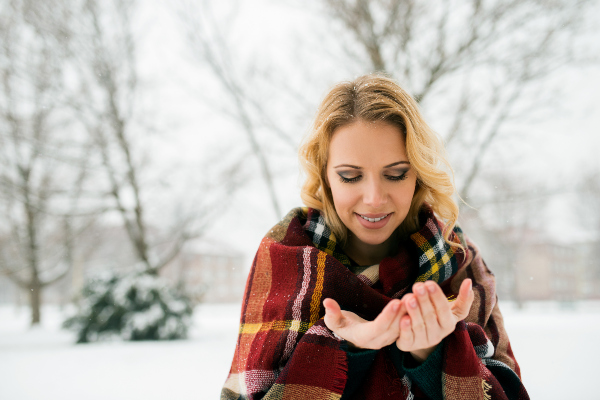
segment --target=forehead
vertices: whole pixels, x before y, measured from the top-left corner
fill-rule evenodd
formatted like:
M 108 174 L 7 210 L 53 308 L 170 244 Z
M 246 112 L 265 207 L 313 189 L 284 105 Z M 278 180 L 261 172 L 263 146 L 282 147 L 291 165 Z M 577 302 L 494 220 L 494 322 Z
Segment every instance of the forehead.
M 337 128 L 334 132 L 329 147 L 328 164 L 332 166 L 340 164 L 350 164 L 363 167 L 387 165 L 399 161 L 408 161 L 406 153 L 404 136 L 401 130 L 395 125 L 383 121 L 370 122 L 360 120 Z

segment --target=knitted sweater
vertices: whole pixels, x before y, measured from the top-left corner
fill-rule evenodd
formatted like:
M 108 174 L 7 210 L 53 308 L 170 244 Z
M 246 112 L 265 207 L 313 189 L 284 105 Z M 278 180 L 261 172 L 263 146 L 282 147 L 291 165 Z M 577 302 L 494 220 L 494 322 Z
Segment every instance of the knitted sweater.
M 443 343 L 442 341 L 423 363 L 419 364 L 415 363 L 411 356 L 399 350 L 394 343 L 382 351 L 387 351 L 395 367 L 400 375 L 406 374 L 416 385 L 416 390 L 419 396 L 423 393 L 427 398 L 437 400 L 442 398 L 442 357 Z M 341 400 L 346 400 L 351 398 L 359 389 L 375 359 L 375 357 L 379 350 L 373 350 L 351 351 L 346 350 L 348 359 L 348 379 Z

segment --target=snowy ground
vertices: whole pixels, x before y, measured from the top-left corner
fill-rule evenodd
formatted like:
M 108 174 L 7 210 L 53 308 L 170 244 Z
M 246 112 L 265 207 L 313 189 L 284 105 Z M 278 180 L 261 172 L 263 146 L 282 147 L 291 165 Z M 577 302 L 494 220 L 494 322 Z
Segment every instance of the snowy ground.
M 147 400 L 171 399 L 190 400 L 218 399 L 221 386 L 226 376 L 234 349 L 239 309 L 239 305 L 203 305 L 196 310 L 194 327 L 187 341 L 134 343 L 110 342 L 95 344 L 75 345 L 73 333 L 59 329 L 63 316 L 56 307 L 46 307 L 43 311 L 44 324 L 38 329 L 27 329 L 28 314 L 25 308 L 18 310 L 11 306 L 0 306 L 0 400 L 142 399 Z M 521 366 L 524 381 L 532 399 L 562 399 L 567 398 L 600 399 L 595 383 L 600 355 L 600 303 L 580 304 L 573 308 L 562 308 L 555 304 L 531 304 L 521 311 L 517 311 L 509 303 L 501 304 L 515 354 Z

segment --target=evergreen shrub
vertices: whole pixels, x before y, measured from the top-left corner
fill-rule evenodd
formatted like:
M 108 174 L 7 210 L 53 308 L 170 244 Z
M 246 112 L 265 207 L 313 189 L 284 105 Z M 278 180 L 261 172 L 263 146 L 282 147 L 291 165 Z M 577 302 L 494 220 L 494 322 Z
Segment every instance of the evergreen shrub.
M 77 343 L 82 343 L 100 340 L 117 336 L 125 340 L 137 341 L 142 340 L 169 340 L 185 338 L 191 321 L 192 308 L 190 299 L 184 294 L 174 290 L 160 277 L 144 272 L 121 274 L 113 272 L 108 272 L 90 279 L 83 288 L 79 311 L 64 322 L 63 327 L 78 331 Z

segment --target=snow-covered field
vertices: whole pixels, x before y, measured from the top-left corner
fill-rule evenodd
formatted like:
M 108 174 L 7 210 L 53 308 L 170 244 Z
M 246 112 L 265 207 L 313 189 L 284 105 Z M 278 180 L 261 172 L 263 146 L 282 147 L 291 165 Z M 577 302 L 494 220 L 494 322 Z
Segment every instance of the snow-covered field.
M 17 309 L 11 306 L 0 306 L 0 400 L 81 400 L 109 399 L 113 400 L 218 399 L 221 386 L 227 374 L 236 339 L 239 305 L 202 305 L 196 311 L 190 339 L 185 341 L 126 343 L 117 341 L 82 345 L 74 345 L 74 334 L 59 328 L 64 315 L 55 307 L 43 308 L 43 325 L 35 329 L 28 329 L 28 312 L 26 308 Z M 509 302 L 501 306 L 516 357 L 521 366 L 524 381 L 532 399 L 600 399 L 600 394 L 595 385 L 599 370 L 600 350 L 600 303 L 583 303 L 571 308 L 563 308 L 555 304 L 530 304 L 518 312 Z

